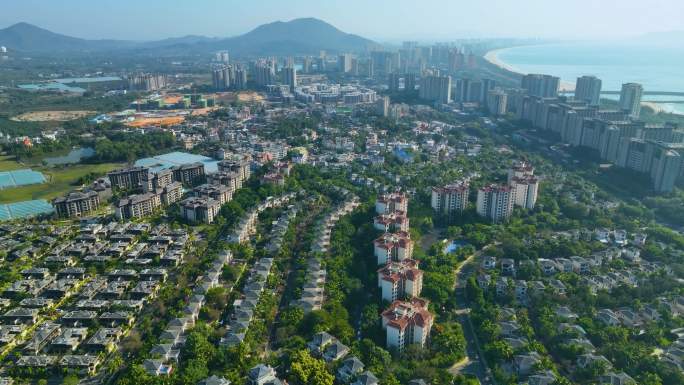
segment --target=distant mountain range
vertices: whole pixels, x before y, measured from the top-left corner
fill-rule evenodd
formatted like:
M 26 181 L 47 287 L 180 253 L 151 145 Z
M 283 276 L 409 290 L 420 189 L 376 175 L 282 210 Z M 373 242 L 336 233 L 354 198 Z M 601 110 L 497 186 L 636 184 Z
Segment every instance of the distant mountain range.
M 321 20 L 313 18 L 301 18 L 285 22 L 279 21 L 262 25 L 245 34 L 227 38 L 213 38 L 202 36 L 187 36 L 156 41 L 140 42 L 120 40 L 91 40 L 72 37 L 60 34 L 26 23 L 18 23 L 4 29 L 0 29 L 0 45 L 5 46 L 12 51 L 47 54 L 87 52 L 122 51 L 155 54 L 196 53 L 226 50 L 233 55 L 288 54 L 312 54 L 324 49 L 333 52 L 354 52 L 363 51 L 378 44 L 368 39 L 341 31 L 335 27 Z

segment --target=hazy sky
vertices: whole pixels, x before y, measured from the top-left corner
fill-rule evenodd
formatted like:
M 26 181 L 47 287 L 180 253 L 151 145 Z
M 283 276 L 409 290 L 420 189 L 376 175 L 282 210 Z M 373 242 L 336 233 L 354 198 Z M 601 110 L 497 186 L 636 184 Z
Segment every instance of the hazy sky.
M 566 38 L 617 37 L 638 35 L 649 32 L 684 30 L 684 0 L 347 0 L 343 1 L 321 0 L 2 0 L 0 6 L 0 29 L 23 20 L 54 31 L 83 38 L 108 38 L 146 40 L 195 34 L 213 36 L 232 36 L 246 32 L 258 25 L 277 20 L 288 20 L 300 17 L 314 17 L 322 19 L 345 31 L 380 41 L 408 39 L 425 40 L 443 40 L 462 37 L 561 37 Z

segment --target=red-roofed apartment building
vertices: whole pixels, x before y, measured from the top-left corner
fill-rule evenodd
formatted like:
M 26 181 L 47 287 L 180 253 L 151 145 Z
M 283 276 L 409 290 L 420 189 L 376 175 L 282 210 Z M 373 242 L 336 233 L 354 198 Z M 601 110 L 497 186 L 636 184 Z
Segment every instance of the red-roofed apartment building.
M 403 212 L 407 212 L 408 206 L 408 199 L 405 194 L 401 193 L 392 193 L 390 194 L 384 194 L 378 197 L 376 201 L 375 208 L 377 214 L 385 214 L 394 212 L 399 211 Z
M 374 241 L 374 254 L 377 259 L 377 265 L 384 265 L 391 261 L 400 261 L 412 258 L 414 245 L 409 233 L 400 231 L 396 233 L 385 233 Z
M 410 298 L 417 297 L 421 294 L 423 279 L 423 273 L 418 267 L 418 261 L 410 259 L 406 259 L 401 262 L 390 262 L 385 266 L 378 270 L 378 285 L 381 289 L 382 293 L 382 299 L 392 302 L 400 298 Z
M 386 343 L 388 348 L 393 348 L 401 350 L 408 345 L 413 344 L 417 344 L 424 347 L 430 333 L 433 322 L 433 316 L 428 310 L 428 301 L 420 298 L 413 298 L 408 301 L 394 301 L 387 310 L 382 313 L 382 325 L 386 332 Z
M 405 212 L 400 211 L 396 211 L 391 213 L 386 214 L 382 214 L 374 218 L 374 228 L 383 231 L 387 232 L 391 231 L 395 232 L 400 231 L 408 232 L 409 228 L 409 219 Z

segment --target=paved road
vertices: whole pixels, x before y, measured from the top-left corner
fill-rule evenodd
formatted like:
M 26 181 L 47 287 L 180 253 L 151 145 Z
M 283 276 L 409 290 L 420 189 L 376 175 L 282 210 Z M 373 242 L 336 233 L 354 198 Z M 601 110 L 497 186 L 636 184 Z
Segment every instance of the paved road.
M 453 374 L 462 373 L 475 375 L 482 385 L 497 385 L 488 367 L 478 340 L 474 332 L 472 323 L 469 314 L 470 310 L 465 299 L 465 288 L 467 280 L 475 271 L 481 255 L 486 247 L 472 255 L 461 264 L 457 270 L 456 285 L 456 313 L 461 324 L 467 344 L 466 349 L 466 360 L 456 364 L 449 370 Z

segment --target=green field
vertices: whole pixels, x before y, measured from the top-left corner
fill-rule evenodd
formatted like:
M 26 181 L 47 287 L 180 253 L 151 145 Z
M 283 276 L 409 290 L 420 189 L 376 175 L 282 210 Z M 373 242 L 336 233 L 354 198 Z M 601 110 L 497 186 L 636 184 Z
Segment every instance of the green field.
M 65 167 L 55 168 L 41 166 L 25 165 L 17 162 L 10 157 L 0 157 L 0 171 L 6 171 L 24 168 L 32 168 L 33 170 L 42 172 L 48 181 L 47 183 L 11 188 L 0 190 L 0 203 L 12 203 L 26 200 L 41 199 L 51 200 L 68 192 L 78 187 L 75 184 L 80 178 L 90 173 L 94 173 L 99 175 L 103 175 L 114 169 L 122 167 L 122 165 L 117 163 L 89 164 L 70 165 Z
M 13 156 L 0 156 L 0 171 L 8 171 L 26 168 L 30 168 L 27 166 L 17 162 Z

